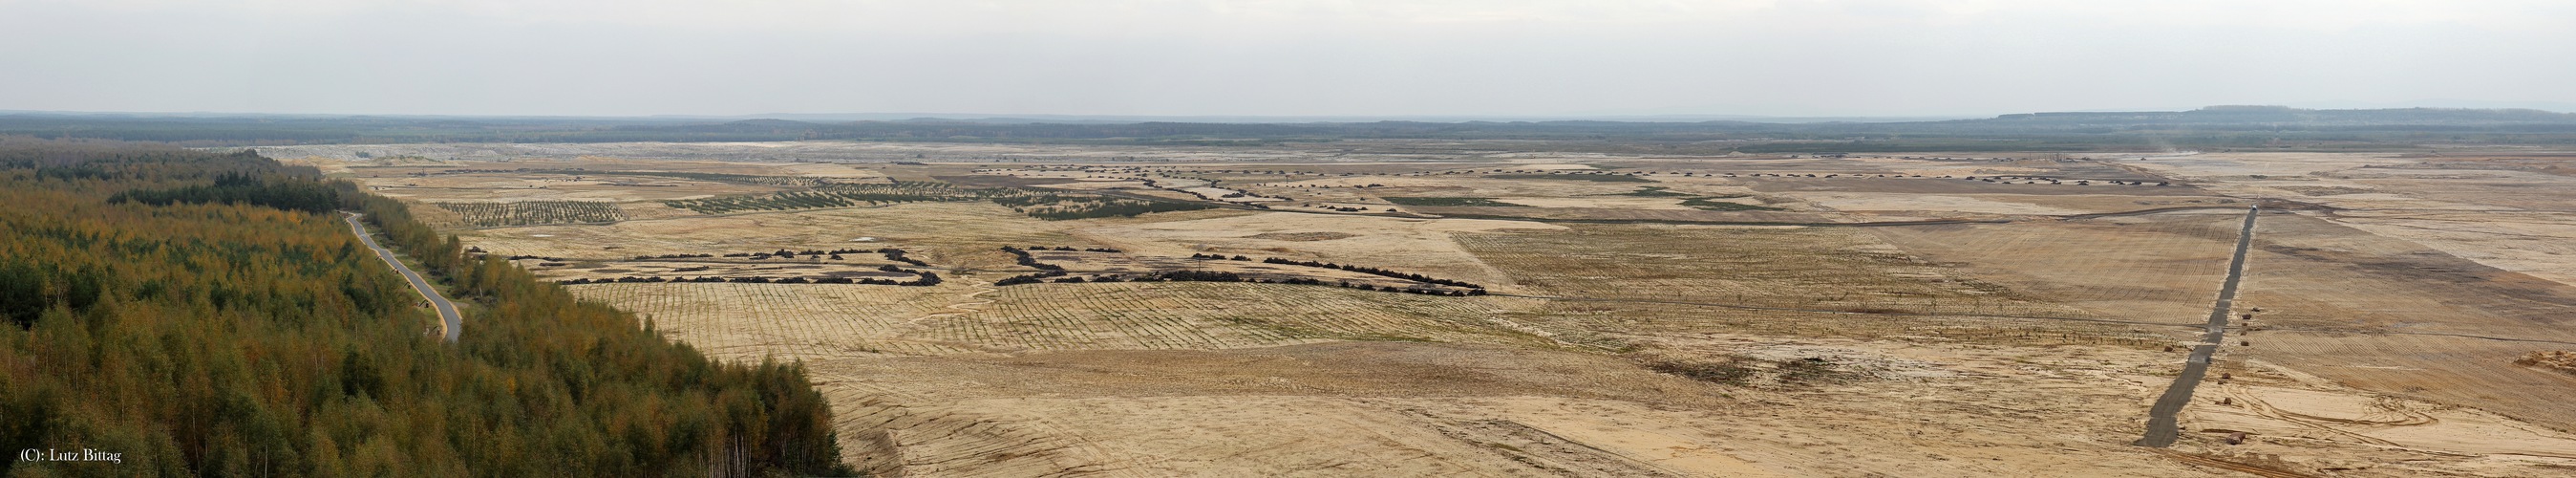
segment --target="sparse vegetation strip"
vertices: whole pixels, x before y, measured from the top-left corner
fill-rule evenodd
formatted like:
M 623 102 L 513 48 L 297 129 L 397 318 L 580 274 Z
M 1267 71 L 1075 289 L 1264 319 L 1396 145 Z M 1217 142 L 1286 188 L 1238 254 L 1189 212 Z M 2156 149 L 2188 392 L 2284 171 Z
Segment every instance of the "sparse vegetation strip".
M 1398 205 L 1417 206 L 1462 207 L 1529 207 L 1525 205 L 1496 201 L 1490 198 L 1468 197 L 1382 197 L 1387 201 Z
M 664 201 L 664 205 L 710 214 L 866 206 L 916 202 L 958 202 L 984 200 L 998 195 L 1019 194 L 1013 190 L 982 188 L 959 188 L 940 182 L 896 181 L 891 184 L 861 184 L 824 186 L 809 190 Z
M 1489 175 L 1484 177 L 1495 179 L 1528 179 L 1561 180 L 1604 182 L 1653 182 L 1652 180 L 1632 175 L 1621 174 L 1581 173 L 1566 174 L 1562 173 L 1551 173 L 1549 174 L 1503 174 Z
M 1574 297 L 1501 293 L 1491 293 L 1495 296 L 1551 300 L 1662 304 L 1770 311 L 1802 312 L 1853 315 L 1905 316 L 1930 317 L 1968 317 L 2047 320 L 2166 327 L 2181 327 L 2199 329 L 2200 325 L 2073 317 L 1967 313 L 1944 313 L 1912 312 L 1896 310 L 1799 308 L 1648 299 Z
M 709 214 L 873 206 L 918 202 L 959 202 L 988 201 L 1040 219 L 1061 220 L 1112 217 L 1130 217 L 1151 213 L 1210 209 L 1218 206 L 1185 201 L 1042 192 L 1013 188 L 978 188 L 958 187 L 945 182 L 897 181 L 892 184 L 843 184 L 818 187 L 811 190 L 664 201 L 664 205 Z
M 818 186 L 838 184 L 834 178 L 823 178 L 792 176 L 779 176 L 692 172 L 636 171 L 542 170 L 545 172 L 564 174 L 614 176 L 638 176 L 659 177 L 742 184 L 778 186 Z
M 606 202 L 572 201 L 523 201 L 496 203 L 428 203 L 434 207 L 455 212 L 462 218 L 461 222 L 470 227 L 503 227 L 554 224 L 615 222 L 628 219 L 618 204 Z
M 1715 200 L 1711 197 L 1691 197 L 1683 200 L 1680 205 L 1702 210 L 1719 211 L 1784 211 L 1784 208 L 1757 205 L 1753 205 Z
M 556 281 L 557 285 L 573 285 L 607 283 L 718 283 L 845 284 L 915 286 L 923 287 L 938 285 L 944 281 L 936 272 L 908 269 L 893 265 L 879 266 L 879 272 L 910 274 L 915 276 L 913 280 L 899 281 L 888 279 L 829 276 L 789 277 L 784 278 L 710 275 L 693 277 L 683 276 L 629 276 L 610 279 L 577 278 Z M 929 263 L 908 257 L 906 251 L 896 248 L 880 248 L 873 251 L 862 249 L 808 250 L 799 251 L 782 249 L 768 252 L 722 254 L 720 258 L 737 258 L 754 261 L 762 261 L 774 258 L 794 259 L 800 256 L 823 258 L 836 261 L 846 259 L 843 255 L 871 252 L 881 254 L 890 261 L 926 268 L 932 267 Z M 661 255 L 635 256 L 636 261 L 702 258 L 718 257 L 711 254 L 669 254 Z M 533 259 L 560 262 L 560 258 L 529 256 L 510 256 L 510 260 Z M 673 272 L 705 271 L 707 267 L 679 268 Z
M 1636 224 L 1742 225 L 1747 226 L 1798 226 L 1821 227 L 1883 227 L 1970 224 L 2000 224 L 2013 222 L 2009 220 L 1997 219 L 1988 220 L 1952 219 L 1901 221 L 1853 222 L 1794 222 L 1772 221 L 1708 221 L 1661 219 L 1603 219 L 1549 218 L 1507 215 L 1466 213 L 1446 213 L 1439 216 L 1445 218 L 1514 220 L 1553 223 Z
M 1659 186 L 1641 186 L 1639 189 L 1631 192 L 1616 194 L 1622 196 L 1647 197 L 1687 197 L 1694 196 L 1693 194 L 1670 191 L 1667 187 Z
M 2240 209 L 2241 206 L 2225 205 L 2217 206 L 2189 206 L 2156 208 L 2130 211 L 2103 213 L 2065 215 L 2056 217 L 2062 220 L 2077 220 L 2155 214 L 2159 213 L 2198 210 L 2222 209 L 2231 210 Z
M 1427 283 L 1482 290 L 1484 286 L 1455 280 L 1431 278 L 1420 274 L 1404 273 L 1369 267 L 1311 261 L 1296 261 L 1278 258 L 1265 258 L 1260 261 L 1269 264 L 1291 265 L 1344 270 Z M 1194 258 L 1216 259 L 1221 256 L 1210 255 L 1193 255 Z M 1235 260 L 1247 260 L 1249 257 L 1237 255 L 1226 259 Z
M 996 286 L 1042 283 L 1199 281 L 1204 282 L 1242 282 L 1332 286 L 1365 290 L 1451 296 L 1487 295 L 1482 286 L 1464 282 L 1357 266 L 1286 260 L 1273 258 L 1261 261 L 1266 264 L 1287 265 L 1336 269 L 1411 281 L 1418 283 L 1454 287 L 1458 290 L 1446 290 L 1424 287 L 1381 286 L 1340 280 L 1332 281 L 1305 277 L 1271 278 L 1226 271 L 1158 271 L 1143 273 L 1117 273 L 1077 276 L 1063 267 L 1038 261 L 1029 251 L 1038 250 L 1077 251 L 1069 247 L 1034 247 L 1026 249 L 1003 245 L 1003 250 L 1016 256 L 1020 265 L 1040 269 L 1040 272 L 1007 278 L 994 282 Z M 1251 257 L 1193 254 L 1192 259 L 1209 260 L 1253 261 Z M 1118 252 L 1113 249 L 1092 249 L 1087 252 Z

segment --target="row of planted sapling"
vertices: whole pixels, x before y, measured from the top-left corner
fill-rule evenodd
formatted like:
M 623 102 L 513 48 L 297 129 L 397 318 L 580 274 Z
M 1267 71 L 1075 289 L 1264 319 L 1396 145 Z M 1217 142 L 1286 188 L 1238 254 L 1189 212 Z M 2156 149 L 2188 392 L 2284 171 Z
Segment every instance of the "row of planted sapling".
M 1078 249 L 1067 247 L 1041 247 L 1023 248 L 1004 246 L 1002 250 L 1015 256 L 1019 265 L 1039 271 L 995 281 L 996 286 L 1044 283 L 1163 282 L 1179 281 L 1268 283 L 1343 287 L 1364 290 L 1450 296 L 1486 295 L 1483 286 L 1467 282 L 1361 266 L 1273 258 L 1257 261 L 1262 264 L 1345 271 L 1371 275 L 1402 281 L 1397 285 L 1375 284 L 1365 281 L 1291 273 L 1214 270 L 1162 270 L 1142 272 L 1115 272 L 1075 271 L 1039 260 L 1031 251 L 1071 251 L 1117 253 L 1115 249 Z M 1195 254 L 1190 258 L 1200 260 L 1256 262 L 1248 256 L 1226 256 L 1207 254 Z

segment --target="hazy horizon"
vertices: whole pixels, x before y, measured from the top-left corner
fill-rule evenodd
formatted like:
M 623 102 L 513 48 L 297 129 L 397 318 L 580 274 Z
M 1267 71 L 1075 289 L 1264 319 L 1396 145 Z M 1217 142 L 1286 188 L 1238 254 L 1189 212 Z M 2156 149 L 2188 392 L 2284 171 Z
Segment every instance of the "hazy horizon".
M 2299 1 L 2247 5 L 2220 1 L 2094 2 L 1874 0 L 1653 2 L 1469 1 L 1317 2 L 1251 1 L 970 2 L 827 1 L 522 3 L 479 0 L 423 0 L 352 4 L 299 0 L 213 2 L 0 0 L 0 38 L 22 46 L 0 54 L 0 111 L 616 117 L 918 114 L 947 117 L 1601 118 L 1606 117 L 1976 117 L 2040 111 L 2176 110 L 2238 104 L 2328 108 L 2428 106 L 2576 110 L 2576 63 L 2548 60 L 2576 55 L 2576 34 L 2562 28 L 2576 7 L 2561 2 Z
M 282 113 L 253 111 L 101 111 L 0 109 L 0 115 L 126 116 L 142 118 L 355 117 L 422 118 L 543 118 L 650 121 L 655 120 L 743 120 L 766 119 L 801 121 L 894 121 L 924 119 L 945 120 L 1030 120 L 1052 122 L 1116 122 L 1305 123 L 1397 121 L 1447 122 L 1615 121 L 1636 122 L 1669 122 L 1734 121 L 1794 123 L 1831 122 L 1890 122 L 1986 119 L 2015 114 L 2048 113 L 2180 112 L 2215 107 L 2283 107 L 2307 110 L 2451 109 L 2501 110 L 2535 110 L 2576 115 L 2576 104 L 2543 102 L 2435 101 L 2315 106 L 2272 104 L 2214 105 L 2192 107 L 2014 111 L 1983 114 L 1925 115 L 1759 115 L 1714 113 L 1700 114 L 1498 115 L 1147 115 L 949 112 L 824 112 L 802 113 L 587 115 L 517 114 L 366 113 L 353 112 Z

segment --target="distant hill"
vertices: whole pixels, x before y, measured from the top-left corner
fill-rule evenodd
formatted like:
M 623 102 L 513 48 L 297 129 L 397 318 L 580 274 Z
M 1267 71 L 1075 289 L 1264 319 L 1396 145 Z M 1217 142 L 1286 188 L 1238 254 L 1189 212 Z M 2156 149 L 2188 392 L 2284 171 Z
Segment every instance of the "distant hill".
M 2064 112 L 2009 114 L 1983 121 L 1994 123 L 2120 125 L 2133 124 L 2206 125 L 2285 124 L 2308 126 L 2394 125 L 2487 125 L 2576 124 L 2576 114 L 2526 109 L 2466 109 L 2444 108 L 2368 109 L 2301 109 L 2279 106 L 2213 106 L 2194 110 L 2174 112 Z

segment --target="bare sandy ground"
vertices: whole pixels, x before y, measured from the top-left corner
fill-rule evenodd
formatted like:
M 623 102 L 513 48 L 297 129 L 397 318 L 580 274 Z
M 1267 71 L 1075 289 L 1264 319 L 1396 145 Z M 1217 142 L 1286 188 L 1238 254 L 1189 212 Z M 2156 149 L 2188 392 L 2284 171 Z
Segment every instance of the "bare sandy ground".
M 2565 176 L 2525 165 L 2375 154 L 2171 155 L 2103 161 L 1893 155 L 1853 159 L 1687 158 L 1478 151 L 1337 156 L 1304 150 L 984 145 L 465 145 L 291 147 L 316 156 L 375 151 L 578 163 L 594 153 L 687 158 L 696 170 L 854 178 L 925 178 L 994 165 L 1208 162 L 1355 175 L 1320 179 L 1211 172 L 1222 184 L 1306 202 L 1384 207 L 1383 196 L 1493 197 L 1540 218 L 1637 220 L 1614 224 L 1210 211 L 1045 222 L 980 202 L 704 216 L 664 207 L 615 224 L 538 226 L 461 232 L 468 243 L 498 253 L 612 259 L 636 255 L 845 247 L 906 247 L 953 279 L 934 288 L 776 284 L 614 284 L 573 286 L 576 293 L 646 314 L 663 330 L 725 359 L 802 358 L 833 402 L 847 460 L 870 472 L 916 476 L 1352 476 L 2563 476 L 2576 468 L 2576 420 L 2560 399 L 2576 377 L 2511 363 L 2526 353 L 2576 343 L 2564 325 L 2573 290 Z M 1111 247 L 1154 256 L 1212 253 L 1328 260 L 1486 283 L 1499 292 L 1557 297 L 1435 297 L 1277 284 L 1208 283 L 987 285 L 1022 272 L 997 246 Z M 2265 310 L 2229 335 L 2212 382 L 2183 414 L 2184 441 L 2171 451 L 2133 448 L 2148 402 L 2172 380 L 2193 324 L 2206 313 L 2233 237 L 2229 210 L 2068 220 L 2049 216 L 2185 206 L 2239 206 L 2264 201 L 2289 211 L 2263 218 L 2241 305 Z M 1946 217 L 2002 218 L 2010 223 L 1870 228 L 1747 227 L 1655 224 L 1654 219 L 1717 212 L 1672 210 L 1676 198 L 1617 196 L 1649 185 L 1697 195 L 1758 194 L 1806 212 L 1761 212 L 1845 221 Z M 507 175 L 461 175 L 407 188 L 414 198 L 506 200 L 564 193 Z M 1416 175 L 1428 171 L 1546 167 L 1652 172 L 1645 183 Z M 1923 178 L 1852 178 L 1851 174 L 2007 175 L 2176 180 L 2172 187 L 2009 184 Z M 675 182 L 671 189 L 589 185 L 600 195 L 647 202 L 665 189 L 708 195 L 736 186 Z M 935 161 L 897 166 L 775 162 L 830 155 L 866 161 Z M 1699 174 L 1796 171 L 1798 178 L 1703 176 Z M 1670 364 L 1692 364 L 1713 375 L 1689 379 Z
M 2416 242 L 2455 256 L 2576 286 L 2576 207 L 2576 177 L 2518 170 L 2461 169 L 2470 164 L 2434 162 L 2443 158 L 2406 158 L 2388 154 L 2283 153 L 2279 154 L 2208 154 L 2136 163 L 2138 167 L 2204 183 L 2210 189 L 2244 197 L 2287 199 L 2337 208 L 2330 220 L 2374 234 Z
M 2189 212 L 2079 221 L 2032 221 L 2019 223 L 1873 229 L 1869 232 L 1905 250 L 1935 262 L 1965 264 L 1970 277 L 2001 284 L 2044 301 L 2084 308 L 2102 316 L 2157 323 L 2190 324 L 2203 319 L 2225 273 L 2228 250 L 2226 233 L 2240 214 L 2222 211 L 2214 213 Z
M 1834 385 L 1777 389 L 1722 388 L 1637 370 L 1621 363 L 1575 355 L 1427 344 L 1341 343 L 1221 352 L 1088 352 L 872 363 L 824 378 L 829 389 L 874 397 L 861 415 L 843 417 L 844 425 L 903 455 L 863 458 L 877 467 L 933 476 L 1024 475 L 1078 472 L 1133 476 L 1222 476 L 1247 474 L 1520 476 L 1563 474 L 1595 476 L 2232 476 L 2131 445 L 2134 418 L 2160 381 L 2154 374 L 2173 365 L 2152 352 L 2082 348 L 2027 349 L 1861 342 L 1708 337 L 1699 346 L 1773 349 L 1792 357 L 1868 358 L 1902 367 L 1899 371 Z M 2576 442 L 2559 435 L 2534 433 L 2505 422 L 2485 421 L 2424 430 L 2457 441 L 2464 433 L 2505 432 L 2481 442 L 2409 440 L 2393 462 L 2386 440 L 2307 430 L 2264 435 L 2262 443 L 2185 451 L 2283 470 L 2337 469 L 2348 476 L 2539 475 L 2564 459 L 2527 455 L 2508 465 L 2455 453 L 2544 451 Z M 2371 400 L 2365 396 L 2280 388 L 2270 409 L 2333 413 L 2329 404 Z M 989 377 L 960 383 L 937 376 Z M 1141 375 L 1131 363 L 1156 364 Z

